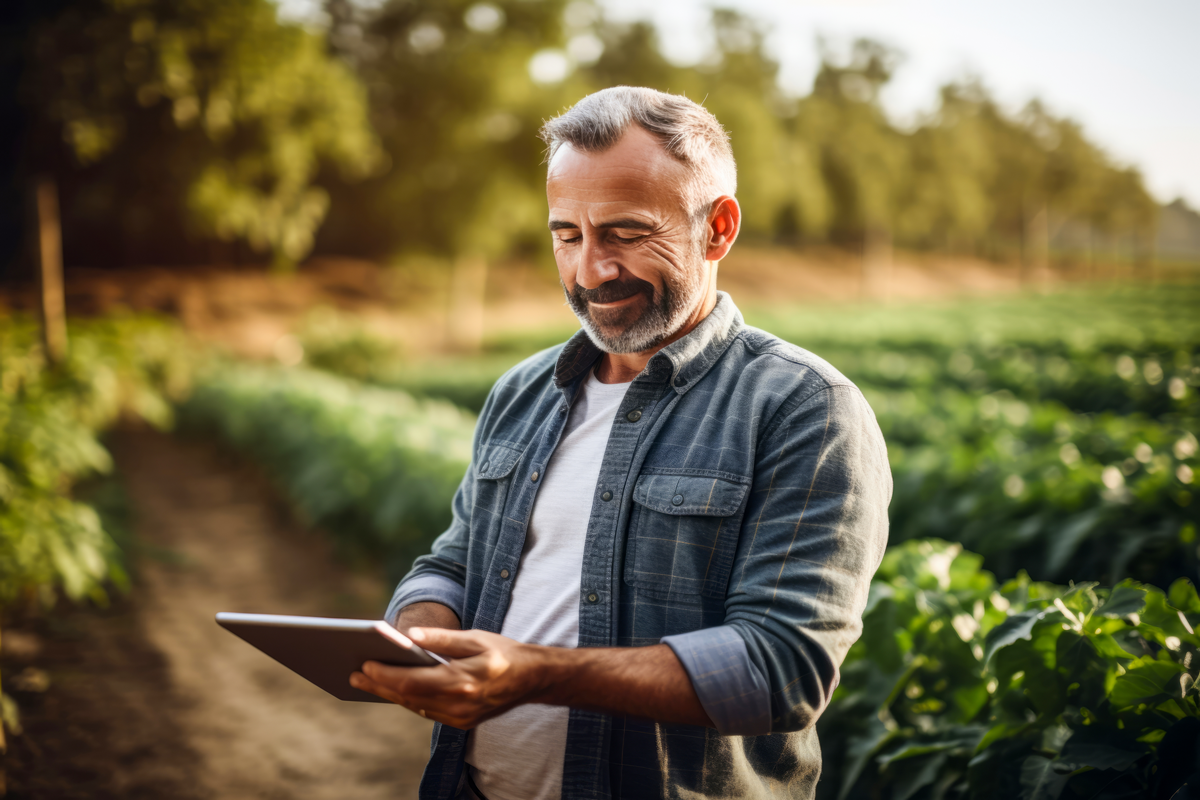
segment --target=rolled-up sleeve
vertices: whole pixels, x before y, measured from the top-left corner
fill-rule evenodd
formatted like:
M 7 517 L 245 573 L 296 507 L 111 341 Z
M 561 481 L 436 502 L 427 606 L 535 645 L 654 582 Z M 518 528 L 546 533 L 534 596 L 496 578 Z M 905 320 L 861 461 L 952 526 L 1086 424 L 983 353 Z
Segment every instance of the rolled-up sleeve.
M 762 673 L 750 658 L 745 641 L 733 627 L 721 626 L 665 637 L 661 641 L 670 646 L 682 664 L 704 709 L 720 734 L 727 735 L 761 735 L 771 731 L 770 691 Z
M 735 632 L 744 644 L 748 666 L 726 632 L 696 639 L 689 645 L 703 653 L 681 657 L 707 710 L 709 701 L 718 709 L 712 720 L 734 731 L 760 734 L 804 729 L 815 722 L 838 684 L 840 663 L 861 632 L 861 619 L 871 578 L 882 558 L 887 543 L 887 512 L 892 486 L 885 445 L 873 413 L 858 389 L 848 384 L 827 387 L 782 407 L 759 441 L 754 478 L 725 603 L 725 625 L 715 630 Z M 755 677 L 762 677 L 766 699 L 755 690 Z M 745 707 L 725 712 L 720 706 L 740 703 Z M 768 723 L 764 724 L 762 706 L 768 707 Z
M 461 621 L 463 614 L 463 608 L 465 601 L 465 587 L 460 583 L 441 574 L 429 573 L 414 576 L 410 579 L 404 581 L 397 587 L 388 606 L 384 619 L 394 626 L 400 612 L 404 607 L 420 602 L 435 602 L 448 607 L 456 613 Z

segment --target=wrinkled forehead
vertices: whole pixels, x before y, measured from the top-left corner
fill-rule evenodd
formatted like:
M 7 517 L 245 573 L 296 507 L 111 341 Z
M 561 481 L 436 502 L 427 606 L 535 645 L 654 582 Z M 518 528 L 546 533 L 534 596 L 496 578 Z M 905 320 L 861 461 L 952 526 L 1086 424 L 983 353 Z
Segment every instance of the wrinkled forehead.
M 600 152 L 585 152 L 565 142 L 558 148 L 548 165 L 547 178 L 547 195 L 551 208 L 579 205 L 636 205 L 665 214 L 677 211 L 687 215 L 687 167 L 664 150 L 655 137 L 636 126 L 632 126 L 615 146 Z

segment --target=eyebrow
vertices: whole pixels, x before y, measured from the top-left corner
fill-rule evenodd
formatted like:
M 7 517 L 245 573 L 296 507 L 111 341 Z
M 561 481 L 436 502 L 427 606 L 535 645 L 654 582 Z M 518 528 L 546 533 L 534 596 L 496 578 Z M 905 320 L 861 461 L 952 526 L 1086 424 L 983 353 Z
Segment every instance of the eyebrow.
M 649 223 L 634 219 L 620 219 L 602 223 L 594 227 L 602 229 L 611 229 L 613 228 L 635 230 L 654 231 L 657 227 Z M 565 229 L 579 229 L 578 225 L 574 223 L 562 220 L 551 220 L 549 223 L 549 230 L 554 231 Z

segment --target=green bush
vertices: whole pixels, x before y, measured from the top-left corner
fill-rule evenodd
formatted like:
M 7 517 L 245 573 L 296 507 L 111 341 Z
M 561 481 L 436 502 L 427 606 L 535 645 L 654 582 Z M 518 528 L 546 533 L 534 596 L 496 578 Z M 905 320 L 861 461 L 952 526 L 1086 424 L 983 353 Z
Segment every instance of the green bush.
M 1008 578 L 1024 567 L 1040 580 L 1097 579 L 1109 583 L 1128 576 L 1165 585 L 1178 577 L 1197 576 L 1196 529 L 1200 521 L 1200 503 L 1193 502 L 1196 474 L 1200 469 L 1194 419 L 1154 419 L 1142 415 L 1074 414 L 1056 402 L 1026 404 L 1004 391 L 979 397 L 960 392 L 882 394 L 867 390 L 888 439 L 896 490 L 890 509 L 892 542 L 933 536 L 958 541 L 984 555 L 988 568 Z M 923 425 L 919 435 L 906 436 L 907 429 Z
M 400 358 L 400 349 L 396 342 L 379 335 L 348 316 L 329 308 L 313 310 L 306 318 L 298 336 L 303 361 L 311 366 L 358 380 L 387 384 L 389 375 L 395 370 Z
M 1200 652 L 1200 601 L 1192 584 L 1180 579 L 1166 592 L 1127 580 L 1108 591 L 1088 582 L 1067 587 L 1031 582 L 1024 574 L 1002 585 L 980 567 L 982 558 L 943 541 L 912 541 L 890 549 L 871 586 L 862 635 L 843 664 L 841 682 L 819 724 L 825 764 L 819 791 L 820 798 L 996 798 L 1168 798 L 1197 767 L 1200 744 L 1200 692 L 1196 685 Z
M 889 447 L 896 488 L 890 512 L 893 542 L 932 536 L 957 541 L 984 556 L 987 567 L 1007 579 L 1023 568 L 1044 580 L 1094 579 L 1110 584 L 1127 576 L 1165 586 L 1178 577 L 1200 578 L 1196 534 L 1200 521 L 1200 502 L 1193 502 L 1198 464 L 1195 438 L 1200 429 L 1200 294 L 1195 286 L 1169 286 L 1108 291 L 1092 290 L 911 308 L 817 309 L 748 313 L 749 319 L 827 358 L 861 387 L 876 412 Z M 326 347 L 311 362 L 325 369 L 479 410 L 495 380 L 523 356 L 552 342 L 553 337 L 529 335 L 491 341 L 488 355 L 420 363 L 368 356 L 366 346 Z M 345 342 L 360 340 L 343 332 Z
M 105 530 L 93 508 L 71 498 L 72 483 L 84 477 L 111 471 L 111 457 L 96 437 L 125 413 L 162 427 L 171 425 L 172 403 L 188 389 L 190 363 L 187 348 L 176 328 L 149 319 L 132 319 L 71 322 L 69 357 L 53 369 L 45 363 L 36 327 L 31 321 L 8 319 L 0 322 L 0 611 L 20 599 L 52 603 L 61 589 L 71 599 L 105 600 L 105 583 L 123 584 L 125 579 L 119 549 Z
M 419 401 L 402 392 L 370 387 L 307 369 L 224 363 L 206 373 L 180 411 L 186 423 L 212 430 L 263 465 L 307 520 L 331 532 L 345 555 L 383 560 L 391 577 L 399 578 L 411 563 L 450 522 L 452 497 L 470 460 L 474 417 L 443 401 Z

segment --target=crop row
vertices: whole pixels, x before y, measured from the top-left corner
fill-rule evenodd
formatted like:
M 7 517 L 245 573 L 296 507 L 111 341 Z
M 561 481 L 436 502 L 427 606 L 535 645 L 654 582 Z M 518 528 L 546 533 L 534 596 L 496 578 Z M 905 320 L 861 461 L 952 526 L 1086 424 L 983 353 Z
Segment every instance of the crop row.
M 942 541 L 924 540 L 891 547 L 872 583 L 861 639 L 853 646 L 842 668 L 841 682 L 818 725 L 825 764 L 818 793 L 822 800 L 853 798 L 968 797 L 983 800 L 1018 798 L 1170 798 L 1188 778 L 1193 786 L 1200 778 L 1200 687 L 1196 686 L 1200 663 L 1200 603 L 1194 585 L 1180 578 L 1167 592 L 1127 580 L 1108 590 L 1086 582 L 1066 587 L 1032 582 L 1023 574 L 1001 585 L 980 567 L 981 557 Z
M 867 392 L 888 440 L 896 492 L 889 510 L 892 542 L 932 536 L 957 541 L 985 556 L 989 568 L 1008 578 L 1022 568 L 1045 580 L 1100 580 L 1108 582 L 1129 576 L 1165 584 L 1180 576 L 1197 577 L 1196 531 L 1200 524 L 1200 498 L 1196 497 L 1200 464 L 1195 421 L 1180 419 L 1157 420 L 1140 415 L 1075 414 L 1055 402 L 1026 404 L 1005 391 L 981 397 L 948 389 L 941 392 Z
M 826 766 L 819 791 L 823 798 L 1009 797 L 1168 797 L 1188 775 L 1181 769 L 1200 740 L 1200 696 L 1195 684 L 1200 662 L 1200 601 L 1187 579 L 1176 580 L 1167 592 L 1127 580 L 1108 590 L 1089 582 L 1063 586 L 1034 582 L 1023 571 L 1002 585 L 982 568 L 983 558 L 955 544 L 921 539 L 892 546 L 872 583 L 862 636 L 845 661 L 840 686 L 819 723 Z M 385 561 L 396 578 L 449 520 L 449 501 L 470 455 L 473 418 L 449 404 L 416 400 L 404 393 L 370 387 L 311 370 L 226 364 L 206 375 L 181 410 L 185 420 L 213 429 L 261 463 L 309 520 L 331 532 L 347 551 Z M 1139 466 L 1160 465 L 1154 476 L 1186 465 L 1194 454 L 1176 453 L 1195 442 L 1146 419 L 1127 431 L 1120 416 L 1063 438 L 1062 426 L 1080 422 L 1075 415 L 1045 408 L 1033 416 L 1057 454 L 1064 481 L 1071 480 L 1061 453 L 1103 434 L 1123 447 L 1136 439 L 1151 451 L 1132 450 Z M 987 520 L 992 510 L 982 506 L 964 511 L 964 519 Z M 1133 496 L 1149 491 L 1132 480 L 1124 488 Z M 1071 533 L 1046 521 L 1047 536 Z M 1095 508 L 1097 499 L 1085 493 L 1079 507 Z M 1091 475 L 1098 468 L 1089 461 L 1074 468 Z
M 474 417 L 443 401 L 419 401 L 401 392 L 370 387 L 312 370 L 225 363 L 207 371 L 179 412 L 184 424 L 216 431 L 230 444 L 262 465 L 308 522 L 331 532 L 345 556 L 381 559 L 396 579 L 450 522 L 450 502 L 471 456 Z
M 844 663 L 841 684 L 819 724 L 826 761 L 821 789 L 824 798 L 1154 796 L 1177 787 L 1187 775 L 1174 768 L 1196 744 L 1200 722 L 1200 699 L 1195 682 L 1200 663 L 1200 603 L 1190 582 L 1180 579 L 1166 592 L 1127 580 L 1108 591 L 1088 582 L 1066 587 L 1034 582 L 1022 573 L 1002 585 L 981 568 L 982 557 L 945 542 L 918 540 L 891 547 L 872 584 L 862 638 Z M 227 365 L 204 379 L 182 411 L 186 419 L 215 428 L 232 443 L 260 461 L 306 515 L 355 551 L 385 559 L 396 575 L 448 520 L 449 500 L 469 456 L 472 419 L 454 408 L 304 370 Z
M 1025 567 L 1039 579 L 1115 581 L 1127 576 L 1167 584 L 1178 576 L 1199 577 L 1196 533 L 1200 523 L 1200 498 L 1195 498 L 1199 468 L 1196 434 L 1200 429 L 1200 328 L 1177 297 L 1200 300 L 1195 291 L 1172 287 L 1133 295 L 1099 296 L 1093 304 L 1074 302 L 1058 310 L 1055 298 L 1025 299 L 1032 308 L 972 307 L 933 313 L 935 326 L 901 308 L 850 321 L 839 331 L 820 330 L 814 320 L 790 321 L 793 336 L 823 342 L 818 351 L 860 384 L 876 412 L 889 447 L 896 488 L 890 512 L 893 542 L 933 536 L 962 543 L 985 556 L 987 567 L 1006 579 Z M 341 325 L 308 330 L 304 345 L 321 367 L 479 409 L 492 383 L 517 357 L 501 354 L 408 366 L 367 333 L 342 319 Z M 1166 312 L 1149 314 L 1151 300 Z M 775 320 L 788 333 L 788 320 Z

